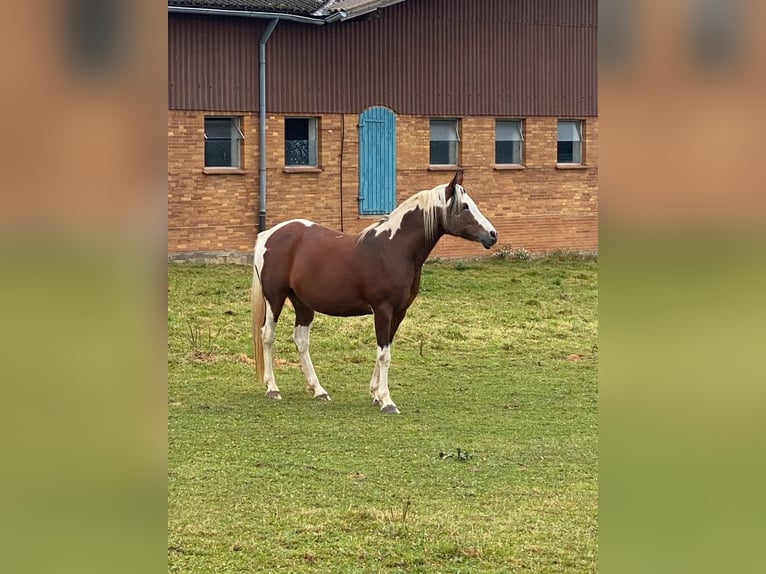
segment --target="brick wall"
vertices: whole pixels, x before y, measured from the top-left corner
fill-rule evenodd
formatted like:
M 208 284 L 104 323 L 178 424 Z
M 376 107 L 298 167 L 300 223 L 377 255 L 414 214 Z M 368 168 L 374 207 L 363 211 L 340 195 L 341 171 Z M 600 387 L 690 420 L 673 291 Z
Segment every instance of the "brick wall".
M 242 169 L 240 173 L 210 175 L 203 173 L 204 159 L 204 112 L 169 111 L 168 118 L 168 253 L 200 251 L 251 250 L 254 239 L 254 230 L 257 225 L 258 193 L 258 133 L 257 116 L 220 113 L 214 115 L 229 115 L 242 117 L 240 128 L 245 136 L 242 149 Z
M 525 169 L 504 170 L 494 168 L 494 117 L 466 117 L 461 120 L 460 166 L 464 169 L 464 186 L 499 232 L 498 247 L 509 245 L 536 252 L 557 249 L 592 250 L 598 249 L 598 118 L 584 118 L 584 169 L 560 169 L 556 167 L 557 118 L 541 117 L 525 119 Z M 259 168 L 257 115 L 233 114 L 242 117 L 243 145 L 243 170 L 234 174 L 204 174 L 204 112 L 169 111 L 168 144 L 168 253 L 200 251 L 251 251 L 257 226 Z M 358 114 L 330 114 L 320 117 L 320 170 L 287 173 L 284 168 L 284 116 L 268 115 L 267 222 L 269 226 L 289 218 L 304 217 L 347 232 L 358 231 L 378 218 L 358 216 Z M 399 116 L 397 120 L 397 189 L 399 201 L 420 190 L 450 181 L 453 171 L 429 171 L 429 117 Z M 445 236 L 431 255 L 442 257 L 487 256 L 481 245 Z

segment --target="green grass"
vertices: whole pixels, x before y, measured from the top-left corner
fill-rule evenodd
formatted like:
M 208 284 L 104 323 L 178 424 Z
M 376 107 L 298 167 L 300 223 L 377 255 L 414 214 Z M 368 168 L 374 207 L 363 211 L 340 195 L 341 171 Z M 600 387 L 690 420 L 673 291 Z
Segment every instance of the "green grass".
M 312 356 L 320 381 L 334 399 L 331 403 L 313 401 L 307 392 L 292 340 L 293 311 L 287 307 L 278 325 L 275 372 L 284 400 L 270 402 L 256 383 L 250 358 L 249 267 L 169 265 L 169 415 L 168 554 L 169 572 L 431 572 L 595 572 L 597 568 L 597 358 L 597 262 L 594 258 L 557 256 L 540 260 L 426 264 L 421 289 L 392 346 L 391 393 L 402 414 L 388 417 L 371 404 L 368 388 L 376 354 L 372 317 L 342 319 L 318 315 L 312 331 Z

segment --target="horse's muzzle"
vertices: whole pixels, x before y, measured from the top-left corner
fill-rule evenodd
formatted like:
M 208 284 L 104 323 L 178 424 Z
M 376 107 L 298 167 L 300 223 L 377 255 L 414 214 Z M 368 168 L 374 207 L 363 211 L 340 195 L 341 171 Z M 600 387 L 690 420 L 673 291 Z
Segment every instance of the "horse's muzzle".
M 497 241 L 497 234 L 495 230 L 493 230 L 485 234 L 483 232 L 480 241 L 485 248 L 486 249 L 490 249 Z

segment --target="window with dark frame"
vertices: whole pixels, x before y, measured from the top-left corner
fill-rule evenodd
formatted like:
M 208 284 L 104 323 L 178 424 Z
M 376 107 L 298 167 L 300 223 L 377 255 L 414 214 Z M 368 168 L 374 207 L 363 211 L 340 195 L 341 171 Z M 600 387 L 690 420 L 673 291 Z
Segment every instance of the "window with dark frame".
M 521 165 L 523 158 L 523 127 L 522 120 L 516 120 L 496 119 L 496 126 L 495 149 L 495 163 L 503 165 Z
M 459 151 L 459 125 L 457 119 L 431 119 L 430 124 L 430 154 L 429 163 L 432 165 L 458 165 Z
M 305 166 L 318 167 L 318 147 L 317 142 L 318 122 L 318 118 L 294 118 L 290 117 L 285 119 L 285 166 Z
M 582 128 L 583 124 L 582 120 L 558 120 L 557 164 L 583 164 L 582 149 Z
M 206 117 L 204 121 L 204 138 L 205 144 L 204 167 L 222 167 L 241 168 L 241 146 L 244 136 L 240 128 L 240 117 Z

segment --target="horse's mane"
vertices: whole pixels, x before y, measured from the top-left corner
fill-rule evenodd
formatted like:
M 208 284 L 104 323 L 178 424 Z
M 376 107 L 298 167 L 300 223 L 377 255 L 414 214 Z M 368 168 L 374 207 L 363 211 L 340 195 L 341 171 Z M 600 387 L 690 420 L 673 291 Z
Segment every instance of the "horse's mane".
M 360 232 L 358 241 L 362 241 L 372 233 L 376 236 L 389 230 L 391 239 L 401 227 L 404 216 L 420 207 L 423 218 L 426 241 L 432 240 L 436 233 L 437 225 L 440 215 L 444 213 L 447 207 L 445 195 L 447 184 L 441 184 L 431 189 L 418 192 L 401 203 L 388 215 L 367 227 Z M 456 188 L 463 189 L 456 185 Z

